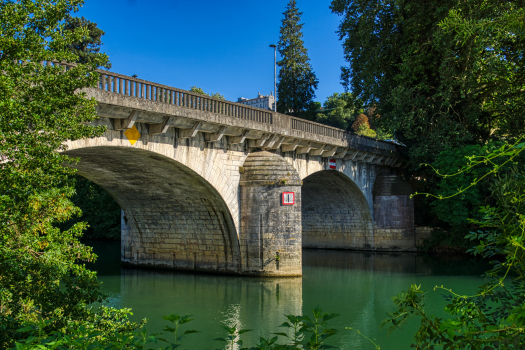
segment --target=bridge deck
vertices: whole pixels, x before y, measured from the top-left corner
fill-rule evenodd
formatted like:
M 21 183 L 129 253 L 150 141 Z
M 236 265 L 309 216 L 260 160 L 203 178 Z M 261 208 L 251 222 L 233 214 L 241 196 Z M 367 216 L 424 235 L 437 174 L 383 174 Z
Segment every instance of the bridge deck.
M 349 159 L 396 167 L 403 164 L 393 143 L 378 140 L 299 118 L 220 99 L 107 71 L 99 70 L 100 78 L 97 88 L 86 89 L 88 97 L 94 97 L 99 103 L 97 110 L 99 116 L 110 118 L 113 122 L 107 126 L 111 129 L 122 130 L 131 127 L 135 121 L 149 124 L 149 134 L 161 134 L 166 132 L 169 127 L 179 128 L 179 137 L 194 137 L 198 131 L 205 133 L 206 140 L 210 142 L 220 141 L 223 136 L 228 136 L 228 143 L 241 143 L 248 142 L 249 146 L 264 149 L 279 149 L 284 152 L 308 153 L 317 156 Z

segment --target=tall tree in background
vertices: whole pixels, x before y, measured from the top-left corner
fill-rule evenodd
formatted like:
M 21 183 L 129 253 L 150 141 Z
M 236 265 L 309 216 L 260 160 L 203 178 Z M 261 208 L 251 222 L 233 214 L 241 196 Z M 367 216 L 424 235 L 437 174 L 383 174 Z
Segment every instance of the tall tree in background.
M 347 130 L 350 124 L 355 118 L 358 113 L 362 111 L 360 108 L 360 101 L 356 101 L 350 92 L 346 92 L 344 93 L 335 93 L 328 97 L 324 104 L 324 110 L 319 110 L 314 121 L 327 125 Z
M 77 63 L 90 63 L 97 60 L 97 55 L 100 51 L 102 43 L 101 39 L 105 32 L 96 26 L 97 24 L 88 20 L 83 17 L 75 17 L 68 15 L 65 20 L 64 29 L 70 32 L 74 32 L 78 28 L 85 28 L 88 34 L 87 36 L 73 42 L 68 45 L 68 49 L 78 57 Z M 111 65 L 108 60 L 102 67 L 110 70 Z
M 296 0 L 290 0 L 284 13 L 284 18 L 280 30 L 280 36 L 278 44 L 278 51 L 282 58 L 277 64 L 280 68 L 279 73 L 279 80 L 277 86 L 278 95 L 277 106 L 277 112 L 299 116 L 311 108 L 318 84 L 318 80 L 315 75 L 310 64 L 308 55 L 302 39 L 302 30 L 303 24 L 299 24 L 302 13 L 298 11 Z

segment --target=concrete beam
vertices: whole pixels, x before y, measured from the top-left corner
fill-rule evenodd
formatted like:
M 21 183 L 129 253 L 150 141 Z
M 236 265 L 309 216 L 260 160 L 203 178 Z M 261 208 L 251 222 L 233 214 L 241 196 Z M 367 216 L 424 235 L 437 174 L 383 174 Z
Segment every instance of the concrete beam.
M 262 147 L 265 148 L 272 148 L 273 144 L 280 138 L 280 135 L 272 135 L 272 136 L 268 138 L 265 142 Z
M 371 162 L 375 159 L 376 155 L 375 154 L 371 154 L 368 158 L 369 159 L 364 158 L 363 161 L 364 162 L 369 163 L 373 163 Z
M 339 152 L 332 156 L 337 159 L 340 158 L 344 158 L 348 152 L 350 150 L 347 148 L 346 147 L 343 151 Z M 337 147 L 335 147 L 334 150 L 337 150 Z
M 357 156 L 358 156 L 360 152 L 359 150 L 355 150 L 354 152 L 343 157 L 343 160 L 350 160 L 354 161 Z
M 374 164 L 380 164 L 384 157 L 385 156 L 378 156 L 380 157 L 376 159 L 373 163 Z
M 281 150 L 283 152 L 291 152 L 295 151 L 298 146 L 300 142 L 300 140 L 298 139 L 292 144 L 290 144 L 282 145 Z
M 179 132 L 179 138 L 192 138 L 196 136 L 202 124 L 202 122 L 198 121 L 199 122 L 195 122 L 194 126 L 190 129 L 180 129 Z
M 309 153 L 312 156 L 320 156 L 324 151 L 327 145 L 325 144 L 320 147 L 322 148 L 310 150 Z
M 166 133 L 169 127 L 174 123 L 175 119 L 175 117 L 166 117 L 163 123 L 157 124 L 148 124 L 148 133 L 151 135 L 162 134 Z
M 283 141 L 284 141 L 285 137 L 286 136 L 280 136 L 282 137 L 278 137 L 277 141 L 273 142 L 273 144 L 267 148 L 271 149 L 277 149 L 281 146 Z
M 307 146 L 305 147 L 299 147 L 296 149 L 296 153 L 298 154 L 302 154 L 309 153 L 309 152 L 311 149 L 314 142 L 309 142 Z
M 136 110 L 133 110 L 130 114 L 128 118 L 124 119 L 112 119 L 113 123 L 113 129 L 116 130 L 126 130 L 133 127 L 138 115 L 137 116 Z
M 262 147 L 263 145 L 270 136 L 272 134 L 263 134 L 261 138 L 256 140 L 255 142 L 255 146 L 258 147 Z
M 242 144 L 245 142 L 247 134 L 251 131 L 249 130 L 244 130 L 240 136 L 234 136 L 228 137 L 228 144 Z
M 329 157 L 329 158 L 334 156 L 335 155 L 338 148 L 339 147 L 334 146 L 332 150 L 326 150 L 320 155 L 323 157 Z
M 397 158 L 395 157 L 388 157 L 386 161 L 385 159 L 385 164 L 389 166 L 390 166 L 395 162 Z
M 353 161 L 362 161 L 367 157 L 368 153 L 369 152 L 364 152 L 363 155 L 361 155 L 353 159 Z
M 394 162 L 395 163 L 391 166 L 396 168 L 398 167 L 401 167 L 402 163 L 403 165 L 404 160 L 399 158 Z
M 227 128 L 227 126 L 224 126 L 220 127 L 217 133 L 208 133 L 204 134 L 206 142 L 217 142 L 221 140 Z

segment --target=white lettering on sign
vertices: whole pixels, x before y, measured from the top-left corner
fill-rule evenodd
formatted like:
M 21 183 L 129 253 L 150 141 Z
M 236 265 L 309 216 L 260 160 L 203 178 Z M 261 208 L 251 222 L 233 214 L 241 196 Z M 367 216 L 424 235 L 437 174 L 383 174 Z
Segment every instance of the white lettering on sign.
M 282 195 L 282 204 L 285 205 L 294 205 L 295 203 L 295 193 L 293 192 L 283 192 Z
M 329 159 L 329 168 L 332 169 L 336 169 L 336 159 Z

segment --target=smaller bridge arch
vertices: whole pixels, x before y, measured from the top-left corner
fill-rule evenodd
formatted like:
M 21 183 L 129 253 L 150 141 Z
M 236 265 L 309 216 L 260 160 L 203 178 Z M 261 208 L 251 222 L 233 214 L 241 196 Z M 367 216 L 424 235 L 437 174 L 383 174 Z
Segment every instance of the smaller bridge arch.
M 357 185 L 345 174 L 337 171 L 323 170 L 314 173 L 304 178 L 302 188 L 302 233 L 303 247 L 310 248 L 357 249 L 374 249 L 374 231 L 372 217 L 368 203 L 364 195 Z

